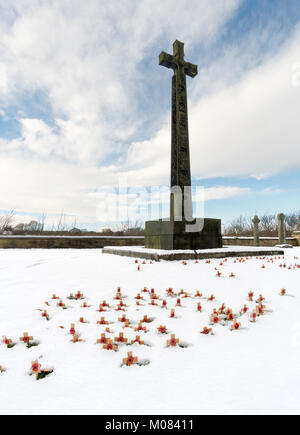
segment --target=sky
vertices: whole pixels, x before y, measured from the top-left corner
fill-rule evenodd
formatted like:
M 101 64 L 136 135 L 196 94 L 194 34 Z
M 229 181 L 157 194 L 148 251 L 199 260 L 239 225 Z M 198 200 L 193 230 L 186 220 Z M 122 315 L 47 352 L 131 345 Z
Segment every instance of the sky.
M 163 189 L 164 212 L 168 210 L 168 197 L 165 193 L 170 180 L 170 116 L 172 72 L 157 65 L 160 51 L 172 52 L 172 44 L 177 39 L 185 43 L 185 60 L 198 65 L 198 77 L 187 78 L 192 179 L 194 187 L 199 189 L 194 198 L 202 197 L 200 212 L 207 217 L 221 218 L 224 224 L 241 215 L 299 211 L 300 177 L 300 15 L 299 0 L 179 0 L 114 0 L 108 2 L 90 0 L 0 0 L 0 215 L 15 209 L 15 222 L 27 222 L 45 213 L 50 226 L 64 214 L 70 223 L 75 222 L 82 227 L 96 230 L 126 220 L 124 213 L 114 214 L 115 200 L 123 208 L 125 187 L 129 187 L 130 208 L 140 211 L 133 213 L 132 218 L 148 219 L 144 211 L 157 202 L 157 196 L 145 193 L 154 188 Z

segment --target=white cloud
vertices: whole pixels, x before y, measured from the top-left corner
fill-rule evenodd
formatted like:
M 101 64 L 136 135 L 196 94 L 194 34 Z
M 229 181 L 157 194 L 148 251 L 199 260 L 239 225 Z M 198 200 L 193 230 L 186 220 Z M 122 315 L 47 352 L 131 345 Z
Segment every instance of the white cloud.
M 204 199 L 205 201 L 214 200 L 222 200 L 243 195 L 245 195 L 251 192 L 250 188 L 243 188 L 236 186 L 215 186 L 217 187 L 206 188 L 204 191 Z

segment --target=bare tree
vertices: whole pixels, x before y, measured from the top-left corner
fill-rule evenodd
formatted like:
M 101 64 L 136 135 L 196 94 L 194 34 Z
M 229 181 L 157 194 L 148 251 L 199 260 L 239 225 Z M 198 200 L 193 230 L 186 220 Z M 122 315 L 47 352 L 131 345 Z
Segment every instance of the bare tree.
M 0 216 L 0 231 L 1 233 L 6 230 L 11 229 L 12 229 L 12 225 L 14 220 L 15 212 L 13 209 L 6 214 L 2 216 Z
M 229 225 L 225 227 L 225 234 L 228 235 L 246 235 L 251 234 L 252 230 L 252 224 L 251 219 L 243 216 L 240 216 L 240 217 L 232 221 Z
M 260 225 L 261 231 L 265 233 L 265 235 L 274 235 L 274 232 L 275 234 L 277 230 L 277 226 L 276 215 L 266 214 L 260 217 Z

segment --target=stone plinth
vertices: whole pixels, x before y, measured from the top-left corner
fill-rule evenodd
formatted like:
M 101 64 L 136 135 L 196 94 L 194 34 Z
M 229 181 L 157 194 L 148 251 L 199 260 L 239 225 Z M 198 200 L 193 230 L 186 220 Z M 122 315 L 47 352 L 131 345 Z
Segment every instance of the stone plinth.
M 284 255 L 284 249 L 270 248 L 246 247 L 241 246 L 233 247 L 226 247 L 219 249 L 194 250 L 170 250 L 148 249 L 136 246 L 138 247 L 105 247 L 102 251 L 103 254 L 109 254 L 134 258 L 156 261 L 164 260 L 167 261 L 194 260 L 219 259 L 233 257 L 233 258 L 242 257 L 259 257 Z
M 186 232 L 186 224 L 183 222 L 166 221 L 162 220 L 146 222 L 145 243 L 145 248 L 155 249 L 172 250 L 183 249 L 190 250 L 205 249 L 222 248 L 221 220 L 217 219 L 204 219 L 204 226 L 202 231 L 194 232 Z

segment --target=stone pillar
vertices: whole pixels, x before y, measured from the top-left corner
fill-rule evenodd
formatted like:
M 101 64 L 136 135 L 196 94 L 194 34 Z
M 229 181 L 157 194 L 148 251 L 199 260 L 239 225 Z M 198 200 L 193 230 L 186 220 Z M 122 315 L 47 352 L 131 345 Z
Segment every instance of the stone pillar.
M 253 229 L 254 242 L 253 245 L 256 246 L 260 246 L 259 230 L 259 226 L 260 220 L 258 217 L 259 216 L 255 216 L 252 221 L 254 226 Z
M 281 213 L 282 214 L 278 214 L 278 244 L 281 245 L 286 243 L 285 223 L 285 215 Z

